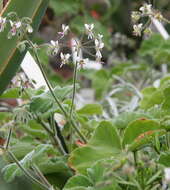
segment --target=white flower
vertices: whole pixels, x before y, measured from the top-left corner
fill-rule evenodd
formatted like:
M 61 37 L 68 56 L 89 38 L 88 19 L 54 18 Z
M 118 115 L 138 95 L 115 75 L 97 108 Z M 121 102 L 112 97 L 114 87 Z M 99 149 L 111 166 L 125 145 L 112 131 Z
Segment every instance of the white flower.
M 59 50 L 59 42 L 57 41 L 51 40 L 50 42 L 51 44 L 52 52 L 55 56 L 58 52 Z
M 20 21 L 16 22 L 12 22 L 10 19 L 10 24 L 12 28 L 11 29 L 11 35 L 14 36 L 16 35 L 17 31 L 22 25 L 22 23 Z
M 137 25 L 133 25 L 133 31 L 134 35 L 139 36 L 141 36 L 141 33 L 143 28 L 143 24 L 141 23 Z
M 152 13 L 152 5 L 150 4 L 145 4 L 141 7 L 140 8 L 139 10 L 143 13 L 141 14 L 147 15 L 151 15 Z
M 0 17 L 0 32 L 2 32 L 4 30 L 6 22 L 6 18 Z
M 84 25 L 88 36 L 88 39 L 93 39 L 94 35 L 93 33 L 94 25 L 95 24 L 86 24 Z
M 76 59 L 76 60 L 78 63 L 81 69 L 82 68 L 83 68 L 84 65 L 88 63 L 89 59 L 88 58 L 84 59 L 83 58 L 78 56 Z
M 98 35 L 98 39 L 101 41 L 103 37 L 103 35 L 99 34 Z
M 62 63 L 60 67 L 64 66 L 63 65 L 68 63 L 69 61 L 69 59 L 71 55 L 69 54 L 63 54 L 61 51 L 60 55 Z
M 104 45 L 104 44 L 100 38 L 100 40 L 96 39 L 95 40 L 96 55 L 96 58 L 98 62 L 99 60 L 99 63 L 102 57 L 101 50 L 103 49 Z M 100 35 L 100 37 L 101 37 L 101 36 Z
M 32 33 L 33 32 L 33 28 L 29 25 L 28 24 L 26 29 L 28 33 Z
M 134 23 L 138 22 L 141 17 L 141 12 L 135 11 L 133 11 L 131 15 L 132 20 Z
M 69 26 L 62 24 L 62 32 L 58 32 L 59 35 L 60 33 L 61 37 L 65 37 L 63 36 L 67 35 L 69 28 Z
M 170 183 L 170 168 L 166 168 L 164 169 L 165 179 L 166 183 Z
M 97 49 L 101 50 L 104 46 L 104 44 L 101 40 L 95 39 L 95 45 L 96 49 Z

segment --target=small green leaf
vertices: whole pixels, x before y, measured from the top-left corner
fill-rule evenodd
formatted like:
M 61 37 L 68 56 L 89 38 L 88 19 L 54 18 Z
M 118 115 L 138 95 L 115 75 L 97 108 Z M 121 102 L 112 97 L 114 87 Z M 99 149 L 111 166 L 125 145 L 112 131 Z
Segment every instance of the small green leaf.
M 156 105 L 158 105 L 162 103 L 164 99 L 164 97 L 163 93 L 161 89 L 160 90 L 153 87 L 149 87 L 145 88 L 143 91 L 142 89 L 143 98 L 140 103 L 141 108 L 146 109 L 146 110 Z
M 74 176 L 68 180 L 66 186 L 65 184 L 64 190 L 72 190 L 72 188 L 77 188 L 75 189 L 79 188 L 77 189 L 82 189 L 86 187 L 92 186 L 92 184 L 90 180 L 88 179 L 89 178 L 83 175 L 77 175 L 75 176 Z
M 158 162 L 166 167 L 170 167 L 170 153 L 168 152 L 165 152 L 161 153 L 161 154 Z
M 78 110 L 77 111 L 78 114 L 87 115 L 101 115 L 102 113 L 102 106 L 98 104 L 88 104 L 86 105 L 82 108 Z

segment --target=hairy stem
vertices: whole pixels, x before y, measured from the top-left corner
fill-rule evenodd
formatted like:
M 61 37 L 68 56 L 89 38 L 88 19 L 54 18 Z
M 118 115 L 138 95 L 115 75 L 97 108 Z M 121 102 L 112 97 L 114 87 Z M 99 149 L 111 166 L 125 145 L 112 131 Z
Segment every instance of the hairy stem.
M 5 148 L 7 151 L 9 146 L 12 133 L 12 127 L 10 127 L 7 139 L 5 147 Z
M 48 87 L 51 94 L 56 102 L 60 109 L 63 113 L 64 115 L 71 125 L 75 130 L 76 132 L 83 141 L 84 142 L 86 143 L 87 141 L 83 134 L 80 131 L 77 127 L 77 126 L 73 120 L 69 118 L 69 116 L 63 107 L 59 100 L 56 96 L 53 91 L 53 89 L 49 81 L 41 64 L 41 62 L 38 55 L 37 50 L 34 46 L 34 44 L 27 38 L 29 45 L 32 47 L 35 58 L 38 65 L 40 69 L 46 83 Z
M 30 179 L 33 183 L 37 184 L 42 188 L 46 190 L 49 190 L 49 187 L 40 182 L 40 181 L 32 176 L 19 162 L 15 156 L 11 151 L 7 150 L 7 152 L 12 159 L 22 171 L 25 175 L 26 177 Z
M 73 89 L 72 100 L 70 110 L 70 120 L 72 117 L 72 115 L 74 103 L 76 90 L 76 85 L 77 75 L 77 71 L 78 63 L 77 60 L 74 68 L 73 84 Z

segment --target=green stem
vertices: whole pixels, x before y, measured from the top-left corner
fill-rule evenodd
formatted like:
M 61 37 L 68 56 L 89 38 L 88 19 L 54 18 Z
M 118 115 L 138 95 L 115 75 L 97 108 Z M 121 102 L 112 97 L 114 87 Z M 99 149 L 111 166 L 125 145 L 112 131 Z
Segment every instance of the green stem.
M 166 134 L 167 147 L 169 151 L 170 148 L 170 135 L 168 131 Z
M 7 140 L 5 147 L 5 148 L 7 151 L 9 146 L 12 133 L 12 127 L 10 127 L 8 135 Z
M 40 69 L 44 79 L 48 87 L 51 94 L 59 107 L 63 113 L 66 118 L 70 123 L 80 137 L 85 143 L 87 142 L 86 138 L 84 136 L 77 127 L 75 123 L 72 119 L 69 118 L 69 116 L 56 96 L 55 95 L 52 88 L 50 83 L 49 80 L 48 80 L 43 68 L 40 61 L 37 51 L 37 49 L 35 49 L 34 44 L 28 39 L 27 39 L 30 45 L 33 49 L 34 55 L 37 63 Z
M 72 99 L 70 111 L 70 120 L 72 118 L 72 114 L 73 110 L 74 102 L 76 90 L 76 86 L 77 72 L 78 63 L 77 60 L 74 68 L 73 84 L 73 90 Z
M 133 153 L 135 166 L 137 167 L 137 151 L 134 151 Z
M 49 189 L 52 189 L 53 187 L 48 181 L 40 170 L 36 165 L 37 164 L 33 164 L 32 169 L 33 167 L 33 169 L 37 175 L 41 180 L 43 183 L 47 185 Z
M 48 190 L 49 190 L 49 187 L 43 184 L 37 179 L 32 176 L 19 162 L 15 156 L 11 151 L 7 150 L 7 152 L 13 160 L 21 170 L 22 170 L 26 177 L 27 177 L 33 182 L 37 184 L 43 188 L 43 189 Z
M 69 114 L 70 117 L 70 121 L 72 119 L 72 115 L 74 104 L 76 89 L 76 85 L 77 75 L 77 71 L 78 63 L 77 60 L 74 68 L 73 83 L 73 89 L 72 100 L 70 110 L 70 116 Z M 70 151 L 72 151 L 73 137 L 73 131 L 71 127 L 70 129 Z

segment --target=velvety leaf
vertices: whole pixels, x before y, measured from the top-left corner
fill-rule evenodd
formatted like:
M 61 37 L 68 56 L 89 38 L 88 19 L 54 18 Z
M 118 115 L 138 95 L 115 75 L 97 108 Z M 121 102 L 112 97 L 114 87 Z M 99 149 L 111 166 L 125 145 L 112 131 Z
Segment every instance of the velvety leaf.
M 164 130 L 152 130 L 154 131 L 150 131 L 143 133 L 135 139 L 131 145 L 129 145 L 128 150 L 133 151 L 135 151 L 141 148 L 143 147 L 141 146 L 145 146 L 149 144 L 148 143 L 152 142 L 157 134 L 158 137 L 166 134 L 166 131 Z
M 161 104 L 164 99 L 163 93 L 162 90 L 157 90 L 156 88 L 152 87 L 149 87 L 145 88 L 143 91 L 142 89 L 143 98 L 140 103 L 141 108 L 146 109 L 148 109 L 156 105 L 157 105 Z
M 86 169 L 88 168 L 97 161 L 106 158 L 108 158 L 116 156 L 121 150 L 121 145 L 120 140 L 115 127 L 110 122 L 104 121 L 100 123 L 100 124 L 96 129 L 93 136 L 90 140 L 88 144 L 86 146 L 79 148 L 72 152 L 69 161 L 70 166 L 75 170 L 81 173 L 86 173 Z
M 77 111 L 78 114 L 87 115 L 101 115 L 102 113 L 102 106 L 99 104 L 88 104 L 86 105 L 82 108 L 78 110 Z
M 68 180 L 67 184 L 65 185 L 64 190 L 72 190 L 72 188 L 83 188 L 87 187 L 92 186 L 92 184 L 90 180 L 88 179 L 89 178 L 83 175 L 77 175 L 75 176 L 74 176 Z
M 123 146 L 124 146 L 134 143 L 134 142 L 136 138 L 140 138 L 140 135 L 144 135 L 144 136 L 148 134 L 152 134 L 153 131 L 157 131 L 157 130 L 161 129 L 161 128 L 158 122 L 144 118 L 142 119 L 143 118 L 139 119 L 130 123 L 125 130 L 124 136 L 123 139 Z
M 151 119 L 152 117 L 151 115 L 146 113 L 140 112 L 124 112 L 120 114 L 112 120 L 113 124 L 116 126 L 121 129 L 125 129 L 128 125 L 131 122 L 138 119 L 143 118 Z

